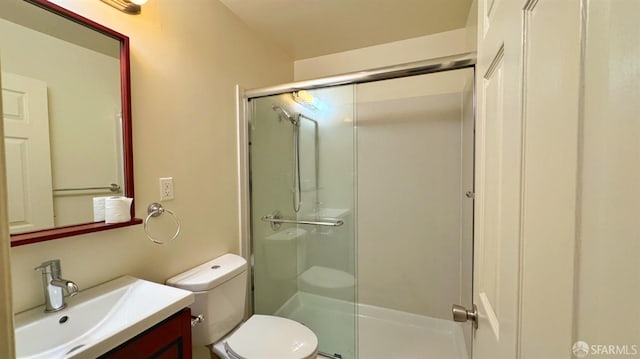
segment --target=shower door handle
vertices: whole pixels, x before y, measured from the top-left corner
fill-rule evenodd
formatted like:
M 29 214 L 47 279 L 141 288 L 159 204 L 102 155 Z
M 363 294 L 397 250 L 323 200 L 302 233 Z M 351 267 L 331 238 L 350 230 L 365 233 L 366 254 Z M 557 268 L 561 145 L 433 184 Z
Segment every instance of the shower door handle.
M 471 311 L 460 305 L 452 304 L 452 310 L 453 320 L 457 322 L 463 322 L 472 321 L 474 329 L 478 329 L 478 313 L 476 304 L 473 304 L 473 307 Z

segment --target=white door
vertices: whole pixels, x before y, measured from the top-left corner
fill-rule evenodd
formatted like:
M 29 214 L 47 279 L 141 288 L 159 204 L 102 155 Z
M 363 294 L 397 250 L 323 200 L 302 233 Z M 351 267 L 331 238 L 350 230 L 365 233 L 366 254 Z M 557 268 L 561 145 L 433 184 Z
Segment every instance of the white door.
M 522 139 L 521 102 L 522 71 L 521 62 L 521 0 L 478 0 L 478 60 L 476 69 L 477 113 L 476 183 L 474 255 L 474 298 L 479 314 L 479 327 L 474 336 L 473 355 L 474 359 L 516 358 L 517 345 L 521 196 Z
M 524 128 L 521 251 L 520 289 L 519 358 L 569 358 L 571 353 L 573 324 L 573 304 L 575 241 L 579 118 L 580 106 L 581 0 L 538 0 L 525 3 L 522 10 L 523 26 L 523 117 Z
M 9 220 L 11 234 L 38 230 L 54 227 L 54 221 L 52 191 L 47 90 L 46 83 L 26 77 L 8 73 L 2 73 L 2 103 L 5 134 Z
M 473 350 L 474 359 L 515 358 L 563 358 L 569 356 L 571 336 L 576 177 L 580 36 L 580 0 L 480 0 L 478 24 L 477 105 L 477 190 L 474 260 L 474 300 L 478 307 L 479 327 L 475 334 Z

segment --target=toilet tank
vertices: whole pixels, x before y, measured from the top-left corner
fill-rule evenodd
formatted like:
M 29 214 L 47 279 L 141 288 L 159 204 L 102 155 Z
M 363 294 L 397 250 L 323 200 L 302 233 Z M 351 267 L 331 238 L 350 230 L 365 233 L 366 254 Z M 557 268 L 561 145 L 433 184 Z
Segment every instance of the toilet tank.
M 238 325 L 242 320 L 244 315 L 247 287 L 247 263 L 245 259 L 237 255 L 231 254 L 226 254 L 171 278 L 165 282 L 169 285 L 194 292 L 195 300 L 190 307 L 192 316 L 203 315 L 204 319 L 202 323 L 196 324 L 192 329 L 192 340 L 194 346 L 214 344 Z

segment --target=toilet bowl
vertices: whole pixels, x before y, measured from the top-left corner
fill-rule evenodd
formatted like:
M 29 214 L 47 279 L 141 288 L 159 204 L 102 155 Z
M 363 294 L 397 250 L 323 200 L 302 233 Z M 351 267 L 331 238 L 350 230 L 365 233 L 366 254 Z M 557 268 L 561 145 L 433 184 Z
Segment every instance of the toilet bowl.
M 318 343 L 316 335 L 308 328 L 298 322 L 285 318 L 266 315 L 253 315 L 243 323 L 247 286 L 247 262 L 242 257 L 232 254 L 226 254 L 171 278 L 166 283 L 173 286 L 194 292 L 195 300 L 190 308 L 193 316 L 203 315 L 203 320 L 192 328 L 192 342 L 194 346 L 201 345 L 207 346 L 223 359 L 311 359 L 317 357 Z

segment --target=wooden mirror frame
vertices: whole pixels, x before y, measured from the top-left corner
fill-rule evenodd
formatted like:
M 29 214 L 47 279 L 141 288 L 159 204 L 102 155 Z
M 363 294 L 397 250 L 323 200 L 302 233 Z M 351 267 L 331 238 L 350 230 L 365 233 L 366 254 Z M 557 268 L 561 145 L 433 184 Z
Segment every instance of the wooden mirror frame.
M 128 37 L 71 11 L 45 0 L 24 0 L 43 9 L 94 30 L 112 38 L 120 42 L 121 103 L 122 109 L 123 171 L 126 197 L 134 198 L 133 159 L 130 84 L 130 62 L 129 41 Z M 133 225 L 141 224 L 142 220 L 135 217 L 135 199 L 131 206 L 131 220 L 127 222 L 108 224 L 104 222 L 95 222 L 55 228 L 11 235 L 11 247 L 95 232 Z

